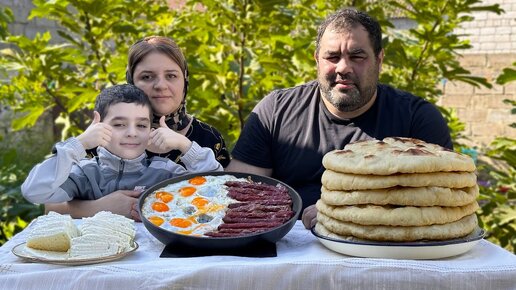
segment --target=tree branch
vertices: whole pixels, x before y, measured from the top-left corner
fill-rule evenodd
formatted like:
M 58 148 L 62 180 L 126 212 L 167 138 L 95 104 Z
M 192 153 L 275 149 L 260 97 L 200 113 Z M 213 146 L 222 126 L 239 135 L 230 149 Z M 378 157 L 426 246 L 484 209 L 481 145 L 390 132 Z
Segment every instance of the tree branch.
M 87 40 L 90 45 L 99 64 L 103 72 L 106 74 L 109 81 L 112 85 L 116 85 L 116 80 L 113 80 L 111 76 L 108 73 L 107 69 L 105 65 L 102 61 L 102 58 L 97 43 L 94 38 L 92 32 L 92 27 L 90 23 L 90 20 L 89 15 L 86 11 L 84 14 L 85 20 L 85 27 L 87 31 L 85 35 Z
M 244 124 L 245 122 L 243 114 L 243 107 L 242 102 L 238 101 L 244 97 L 244 91 L 243 86 L 244 88 L 245 63 L 245 52 L 246 38 L 247 36 L 245 27 L 244 26 L 241 30 L 240 37 L 240 44 L 239 67 L 238 90 L 237 98 L 238 116 L 240 123 L 240 129 L 243 130 Z M 243 9 L 241 13 L 241 18 L 245 19 L 247 15 L 247 1 L 244 1 L 243 5 Z
M 427 57 L 425 56 L 430 45 L 430 41 L 426 40 L 428 41 L 425 41 L 424 46 L 418 59 L 412 71 L 410 79 L 411 80 L 410 84 L 414 82 L 417 76 L 419 68 L 422 65 L 423 61 L 427 59 Z M 439 18 L 433 25 L 431 30 L 430 31 L 430 32 L 434 32 L 439 24 L 441 23 L 441 19 Z M 442 9 L 441 8 L 439 12 L 442 16 L 449 3 L 447 0 L 444 5 Z M 413 9 L 415 9 L 414 5 L 413 7 L 412 5 Z

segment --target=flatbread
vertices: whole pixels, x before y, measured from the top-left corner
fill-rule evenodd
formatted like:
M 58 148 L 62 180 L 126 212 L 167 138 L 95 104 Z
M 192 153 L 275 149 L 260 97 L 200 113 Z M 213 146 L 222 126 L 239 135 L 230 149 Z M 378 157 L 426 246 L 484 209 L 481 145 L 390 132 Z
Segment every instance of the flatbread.
M 470 234 L 477 226 L 478 222 L 475 214 L 468 215 L 457 221 L 450 223 L 438 225 L 415 227 L 381 226 L 361 225 L 348 222 L 339 221 L 327 216 L 318 211 L 317 218 L 318 222 L 315 228 L 317 232 L 322 233 L 321 224 L 330 232 L 334 233 L 341 236 L 353 236 L 358 238 L 379 241 L 388 241 L 405 242 L 423 240 L 443 240 L 461 237 Z
M 383 189 L 344 191 L 329 190 L 323 185 L 321 189 L 321 198 L 327 205 L 356 205 L 363 204 L 386 205 L 428 206 L 462 206 L 474 202 L 479 194 L 479 187 L 476 185 L 468 188 L 455 189 L 440 187 L 394 187 Z
M 315 226 L 315 230 L 319 235 L 335 239 L 350 241 L 362 241 L 366 239 L 360 239 L 350 235 L 345 235 L 347 236 L 337 234 L 332 232 L 325 227 L 321 222 L 317 222 Z
M 347 222 L 364 225 L 410 226 L 427 226 L 437 224 L 443 224 L 456 221 L 466 216 L 474 213 L 479 207 L 476 201 L 464 206 L 456 207 L 442 207 L 438 206 L 432 207 L 424 207 L 404 206 L 400 207 L 388 206 L 366 205 L 354 206 L 333 206 L 325 204 L 322 200 L 318 200 L 316 204 L 317 210 L 325 215 L 337 220 Z
M 386 175 L 362 175 L 336 172 L 328 169 L 324 171 L 321 181 L 323 185 L 330 190 L 354 190 L 377 189 L 388 188 L 396 186 L 415 187 L 436 186 L 440 187 L 457 188 L 472 187 L 476 185 L 476 177 L 475 173 L 469 172 L 443 172 L 421 173 Z
M 389 137 L 382 140 L 367 140 L 351 143 L 345 146 L 343 150 L 335 150 L 328 153 L 324 156 L 322 162 L 325 168 L 344 173 L 384 175 L 389 175 L 397 173 L 410 173 L 447 172 L 457 171 L 466 172 L 474 172 L 476 168 L 473 159 L 467 155 L 458 153 L 438 145 L 427 143 L 417 139 L 396 137 Z

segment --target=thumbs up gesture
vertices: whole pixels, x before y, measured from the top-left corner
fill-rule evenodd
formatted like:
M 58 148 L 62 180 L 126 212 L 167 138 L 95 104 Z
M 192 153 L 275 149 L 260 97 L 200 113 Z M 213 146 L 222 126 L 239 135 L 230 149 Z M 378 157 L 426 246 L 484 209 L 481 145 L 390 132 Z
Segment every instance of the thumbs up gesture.
M 102 146 L 104 147 L 109 144 L 111 140 L 112 132 L 112 127 L 109 125 L 101 122 L 100 114 L 96 111 L 94 111 L 94 117 L 89 127 L 80 135 L 77 138 L 82 144 L 85 149 L 89 149 L 94 148 L 98 146 Z
M 148 146 L 147 149 L 152 152 L 159 153 L 164 153 L 168 152 L 172 150 L 180 150 L 183 154 L 187 152 L 190 148 L 192 143 L 187 137 L 176 132 L 169 128 L 165 121 L 165 116 L 162 116 L 159 121 L 160 127 L 154 130 L 150 133 Z

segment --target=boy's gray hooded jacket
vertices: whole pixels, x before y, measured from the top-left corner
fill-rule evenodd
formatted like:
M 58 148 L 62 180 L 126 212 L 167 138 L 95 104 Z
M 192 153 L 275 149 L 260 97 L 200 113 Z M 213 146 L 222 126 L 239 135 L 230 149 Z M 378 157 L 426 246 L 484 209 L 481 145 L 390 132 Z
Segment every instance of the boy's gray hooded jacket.
M 21 190 L 24 197 L 29 201 L 35 203 L 55 203 L 69 201 L 73 199 L 80 199 L 87 200 L 98 199 L 117 190 L 143 190 L 157 183 L 166 179 L 190 173 L 210 171 L 223 171 L 222 166 L 216 160 L 212 150 L 200 147 L 196 142 L 192 142 L 192 146 L 186 154 L 180 160 L 185 164 L 185 168 L 166 158 L 158 157 L 147 158 L 145 153 L 133 160 L 121 159 L 102 147 L 97 148 L 98 157 L 87 159 L 85 149 L 77 138 L 71 138 L 56 144 L 57 153 L 34 167 L 22 185 Z

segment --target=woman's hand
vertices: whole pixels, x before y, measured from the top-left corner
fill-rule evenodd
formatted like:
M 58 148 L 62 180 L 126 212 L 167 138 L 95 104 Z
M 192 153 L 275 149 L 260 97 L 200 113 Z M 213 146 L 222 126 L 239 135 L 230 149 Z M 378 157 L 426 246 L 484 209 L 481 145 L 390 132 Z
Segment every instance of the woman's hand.
M 184 154 L 191 148 L 192 142 L 185 136 L 178 133 L 174 131 L 168 127 L 165 121 L 165 116 L 160 117 L 160 128 L 155 129 L 151 132 L 147 149 L 152 152 L 157 153 L 164 153 L 168 152 L 172 150 L 180 150 Z

